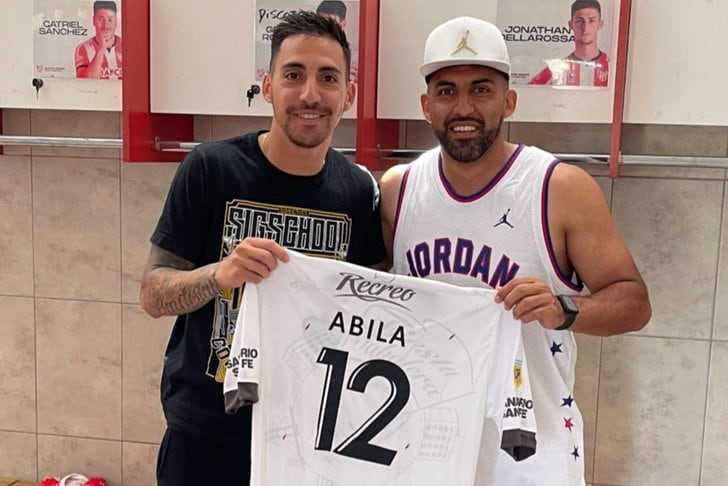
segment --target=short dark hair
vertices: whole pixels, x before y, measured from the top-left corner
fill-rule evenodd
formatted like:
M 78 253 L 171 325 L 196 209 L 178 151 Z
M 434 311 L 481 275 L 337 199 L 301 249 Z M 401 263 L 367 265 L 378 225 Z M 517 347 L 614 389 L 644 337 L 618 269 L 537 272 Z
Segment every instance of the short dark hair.
M 320 15 L 323 14 L 331 14 L 336 15 L 339 19 L 343 20 L 346 18 L 347 10 L 346 4 L 340 0 L 324 0 L 317 6 L 316 13 Z
M 117 7 L 116 2 L 112 1 L 104 0 L 98 0 L 94 2 L 93 7 L 94 15 L 98 9 L 103 9 L 110 10 L 116 13 L 117 11 Z
M 273 63 L 280 49 L 282 42 L 290 36 L 299 35 L 316 36 L 331 39 L 337 41 L 342 48 L 346 64 L 346 72 L 347 80 L 349 79 L 351 64 L 351 50 L 345 33 L 340 26 L 338 22 L 328 17 L 321 16 L 312 11 L 299 10 L 299 11 L 289 13 L 281 22 L 274 27 L 271 42 L 271 56 L 269 68 L 272 70 Z
M 571 15 L 573 16 L 576 11 L 587 8 L 593 8 L 597 10 L 601 17 L 601 6 L 599 0 L 577 0 L 572 3 L 571 9 Z

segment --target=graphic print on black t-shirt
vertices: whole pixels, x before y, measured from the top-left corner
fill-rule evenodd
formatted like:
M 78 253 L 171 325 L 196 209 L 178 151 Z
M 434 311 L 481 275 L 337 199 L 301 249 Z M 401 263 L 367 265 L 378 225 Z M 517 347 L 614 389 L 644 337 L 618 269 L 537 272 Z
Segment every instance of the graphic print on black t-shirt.
M 225 222 L 221 240 L 220 261 L 228 256 L 239 242 L 248 237 L 256 237 L 272 239 L 282 246 L 312 256 L 346 261 L 351 235 L 351 220 L 346 214 L 321 211 L 291 206 L 282 206 L 237 199 L 226 203 Z M 242 287 L 234 289 L 224 289 L 215 297 L 215 312 L 210 343 L 210 352 L 206 373 L 220 383 L 224 381 L 227 360 L 230 354 L 230 349 L 243 291 Z

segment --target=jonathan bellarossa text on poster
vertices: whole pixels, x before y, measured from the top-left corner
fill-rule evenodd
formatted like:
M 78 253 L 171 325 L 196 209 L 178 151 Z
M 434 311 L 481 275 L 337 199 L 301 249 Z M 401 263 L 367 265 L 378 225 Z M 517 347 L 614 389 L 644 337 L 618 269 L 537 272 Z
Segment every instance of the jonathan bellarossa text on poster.
M 34 77 L 45 78 L 68 78 L 123 79 L 121 25 L 121 0 L 34 0 L 33 26 L 34 66 Z
M 536 2 L 529 0 L 508 0 L 498 2 L 496 25 L 501 29 L 509 50 L 511 62 L 511 82 L 516 85 L 548 86 L 575 89 L 602 89 L 609 87 L 611 70 L 611 56 L 615 49 L 615 0 L 543 0 Z

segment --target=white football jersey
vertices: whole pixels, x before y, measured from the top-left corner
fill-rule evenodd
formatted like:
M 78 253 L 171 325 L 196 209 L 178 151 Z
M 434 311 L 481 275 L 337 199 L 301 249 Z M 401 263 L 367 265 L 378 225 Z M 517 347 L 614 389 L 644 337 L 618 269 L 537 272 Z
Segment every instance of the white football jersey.
M 227 412 L 254 402 L 251 485 L 419 485 L 473 485 L 484 419 L 487 414 L 499 432 L 498 445 L 516 461 L 530 457 L 536 448 L 536 430 L 528 371 L 521 341 L 521 326 L 494 299 L 494 291 L 461 287 L 377 271 L 343 262 L 307 257 L 289 250 L 290 263 L 282 263 L 258 285 L 247 284 L 236 328 L 224 388 Z

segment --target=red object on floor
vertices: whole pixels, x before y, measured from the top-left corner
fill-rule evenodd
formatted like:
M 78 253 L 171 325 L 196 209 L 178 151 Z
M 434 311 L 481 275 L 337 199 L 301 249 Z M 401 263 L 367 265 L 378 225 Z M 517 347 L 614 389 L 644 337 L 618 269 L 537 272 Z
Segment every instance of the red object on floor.
M 107 486 L 107 483 L 105 479 L 98 477 L 90 477 L 86 482 L 84 486 Z
M 75 473 L 59 479 L 55 477 L 46 477 L 40 481 L 39 486 L 64 486 L 68 484 L 74 485 L 91 486 L 108 486 L 106 480 L 100 477 L 94 477 L 88 478 L 79 474 Z

